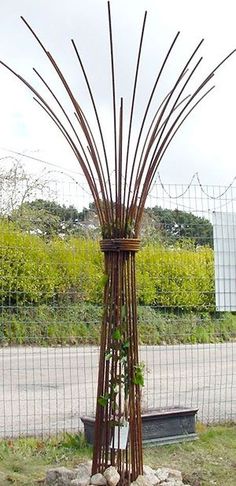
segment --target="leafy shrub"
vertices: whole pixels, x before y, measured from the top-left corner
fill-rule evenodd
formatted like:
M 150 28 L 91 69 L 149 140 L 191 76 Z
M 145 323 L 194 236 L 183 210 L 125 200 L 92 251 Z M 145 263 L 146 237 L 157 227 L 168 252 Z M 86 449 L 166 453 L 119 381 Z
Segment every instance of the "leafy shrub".
M 210 310 L 214 310 L 214 280 L 213 251 L 208 247 L 201 247 L 196 249 L 176 247 L 166 248 L 162 246 L 150 244 L 144 247 L 137 257 L 137 274 L 138 298 L 140 303 L 146 305 L 150 305 L 154 304 L 166 308 L 172 308 Z
M 47 243 L 37 236 L 23 233 L 13 225 L 2 221 L 0 225 L 1 236 L 0 249 L 0 276 L 1 280 L 0 299 L 2 304 L 16 305 L 69 302 L 89 302 L 97 304 L 102 304 L 104 283 L 103 256 L 96 241 L 73 237 L 65 239 L 56 238 Z M 146 244 L 137 255 L 137 295 L 139 304 L 146 305 L 155 305 L 162 308 L 210 311 L 214 309 L 214 298 L 213 251 L 208 247 L 201 247 L 196 249 L 190 245 L 186 247 L 175 246 L 167 248 L 158 244 Z
M 55 290 L 60 299 L 72 301 L 80 301 L 93 302 L 97 303 L 102 301 L 103 287 L 101 284 L 103 275 L 103 258 L 97 242 L 80 238 L 71 237 L 66 240 L 56 239 L 49 244 L 49 252 L 52 260 L 60 275 L 57 286 Z
M 58 281 L 59 275 L 58 270 L 52 263 L 48 247 L 45 242 L 36 236 L 23 233 L 15 228 L 14 225 L 0 221 L 0 260 L 1 258 L 0 271 L 1 286 L 0 293 L 0 300 L 2 304 L 8 304 L 12 305 L 16 304 L 37 303 L 44 301 L 53 297 Z

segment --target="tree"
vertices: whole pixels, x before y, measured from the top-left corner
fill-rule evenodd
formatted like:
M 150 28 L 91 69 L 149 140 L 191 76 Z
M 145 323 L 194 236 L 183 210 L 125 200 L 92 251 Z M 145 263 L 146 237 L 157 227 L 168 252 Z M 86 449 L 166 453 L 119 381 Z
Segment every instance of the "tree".
M 201 246 L 206 245 L 213 246 L 213 231 L 212 224 L 206 218 L 197 216 L 191 213 L 179 210 L 164 209 L 156 205 L 155 207 L 146 209 L 146 212 L 154 222 L 155 229 L 159 239 L 161 239 L 168 244 L 173 244 L 179 241 L 187 240 L 192 240 L 196 246 L 200 245 Z
M 74 233 L 78 228 L 79 214 L 76 208 L 73 206 L 66 207 L 65 205 L 61 205 L 53 201 L 41 199 L 34 199 L 36 200 L 23 202 L 18 208 L 12 211 L 10 217 L 22 230 L 33 233 L 45 236 L 62 235 Z
M 18 208 L 12 211 L 9 218 L 12 221 L 24 232 L 35 234 L 46 237 L 52 237 L 60 232 L 61 222 L 59 217 L 51 213 L 47 210 L 43 208 L 39 208 L 35 207 L 29 202 L 25 202 Z
M 19 159 L 9 156 L 1 159 L 1 161 L 8 159 L 10 160 L 10 168 L 0 168 L 0 202 L 1 200 L 0 212 L 2 216 L 8 215 L 13 211 L 22 206 L 26 201 L 36 197 L 43 192 L 47 194 L 48 185 L 48 181 L 45 177 L 45 170 L 37 175 L 34 175 L 26 171 L 23 164 Z
M 69 235 L 75 235 L 87 237 L 94 239 L 98 236 L 99 232 L 96 213 L 94 213 L 93 207 L 85 208 L 80 212 L 72 205 L 68 206 L 62 205 L 54 201 L 40 199 L 36 199 L 32 201 L 27 201 L 22 204 L 16 209 L 11 212 L 10 219 L 13 221 L 24 231 L 44 236 L 49 238 L 53 236 L 58 235 L 63 237 Z

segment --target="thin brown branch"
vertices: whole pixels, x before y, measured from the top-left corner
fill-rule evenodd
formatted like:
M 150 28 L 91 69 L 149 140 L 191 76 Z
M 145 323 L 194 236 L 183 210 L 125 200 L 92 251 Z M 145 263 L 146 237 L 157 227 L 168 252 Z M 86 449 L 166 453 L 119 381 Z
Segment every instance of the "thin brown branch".
M 145 12 L 142 27 L 140 40 L 138 54 L 137 58 L 135 75 L 134 82 L 132 98 L 130 114 L 129 125 L 128 134 L 127 145 L 126 158 L 125 167 L 124 186 L 123 207 L 125 209 L 126 199 L 127 177 L 128 173 L 129 155 L 132 126 L 134 108 L 136 93 L 137 84 L 139 71 L 140 62 L 142 50 L 143 41 L 145 29 L 146 22 L 147 12 Z
M 86 71 L 83 64 L 82 60 L 75 43 L 73 39 L 72 42 L 71 40 L 73 46 L 78 60 L 88 89 L 90 97 L 94 110 L 95 116 L 96 118 L 99 131 L 103 149 L 105 164 L 107 175 L 107 179 L 109 190 L 109 196 L 112 210 L 113 212 L 113 200 L 111 184 L 109 168 L 107 154 L 104 139 L 103 133 L 97 109 L 93 94 L 88 78 Z
M 114 61 L 113 44 L 112 25 L 110 4 L 109 0 L 107 4 L 108 8 L 108 16 L 109 30 L 110 52 L 111 66 L 112 88 L 112 92 L 113 114 L 113 119 L 114 141 L 114 150 L 115 172 L 115 199 L 117 202 L 118 183 L 117 174 L 118 176 L 117 154 L 117 132 L 116 109 L 116 98 L 115 75 Z M 117 220 L 117 216 L 116 214 L 116 218 Z
M 155 170 L 152 175 L 148 188 L 147 187 L 148 192 L 150 191 L 156 172 L 165 153 L 169 145 L 176 134 L 181 127 L 185 120 L 191 113 L 202 100 L 216 87 L 214 86 L 213 86 L 203 94 L 191 108 L 183 118 L 174 131 L 165 146 L 162 152 L 158 158 L 158 162 L 156 166 Z M 140 199 L 140 204 L 138 210 L 139 214 L 137 218 L 137 227 L 136 225 L 135 231 L 139 234 L 141 220 L 146 200 L 146 197 L 142 197 L 142 193 Z
M 122 217 L 123 213 L 122 206 L 122 155 L 123 143 L 122 145 L 123 139 L 123 98 L 121 98 L 120 103 L 119 127 L 119 137 L 118 158 L 118 197 L 117 204 L 118 206 L 117 210 L 118 214 L 118 225 L 117 232 L 118 232 L 117 236 L 123 236 L 123 224 Z
M 134 172 L 135 172 L 136 159 L 139 147 L 142 134 L 148 113 L 157 87 L 165 66 L 173 48 L 175 44 L 180 33 L 181 32 L 177 32 L 176 36 L 172 42 L 170 47 L 165 57 L 158 74 L 155 81 L 153 88 L 146 107 L 144 115 L 142 120 L 140 129 L 135 150 L 134 157 L 132 164 L 128 191 L 127 210 L 127 212 L 130 204 L 130 199 L 131 191 L 133 183 Z
M 151 136 L 150 143 L 145 156 L 142 164 L 137 178 L 130 208 L 128 208 L 129 214 L 129 218 L 132 219 L 134 218 L 134 211 L 136 211 L 137 202 L 141 184 L 142 176 L 144 172 L 148 162 L 148 157 L 151 147 L 155 140 L 155 134 L 160 124 L 167 109 L 169 103 L 172 97 L 179 85 L 184 75 L 187 70 L 189 65 L 199 49 L 203 42 L 203 38 L 198 44 L 191 55 L 188 60 L 177 79 L 170 93 L 166 100 L 154 128 Z M 176 99 L 172 108 L 172 113 L 180 97 L 192 76 L 200 63 L 202 58 L 200 59 L 192 70 L 180 92 Z M 166 125 L 171 115 L 168 115 L 166 123 L 163 128 L 159 136 L 158 144 L 164 131 Z M 148 168 L 148 173 L 150 170 L 150 165 Z
M 101 224 L 104 224 L 104 220 L 99 202 L 99 195 L 97 190 L 97 186 L 89 163 L 88 164 L 88 168 L 84 164 L 83 160 L 76 146 L 64 127 L 57 118 L 53 114 L 39 99 L 34 97 L 34 101 L 36 101 L 39 105 L 47 114 L 51 118 L 55 124 L 59 129 L 67 141 L 67 142 L 75 154 L 77 159 L 80 163 L 81 167 L 84 172 L 85 176 L 94 199 L 98 214 Z

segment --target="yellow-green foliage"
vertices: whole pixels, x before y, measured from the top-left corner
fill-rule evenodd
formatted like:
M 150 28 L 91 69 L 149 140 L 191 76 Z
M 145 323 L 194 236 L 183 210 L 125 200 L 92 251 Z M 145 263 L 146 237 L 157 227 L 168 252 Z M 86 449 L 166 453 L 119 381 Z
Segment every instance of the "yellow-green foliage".
M 188 248 L 175 247 L 167 248 L 159 245 L 149 244 L 144 247 L 137 257 L 138 298 L 140 303 L 147 305 L 155 304 L 159 306 L 167 307 L 194 308 L 210 310 L 214 307 L 214 282 L 213 251 L 210 247 Z
M 60 297 L 67 298 L 74 301 L 82 301 L 97 302 L 102 300 L 102 291 L 101 282 L 103 274 L 103 257 L 96 241 L 72 237 L 66 240 L 54 239 L 49 245 L 49 249 L 52 261 L 59 272 L 59 277 L 57 291 Z
M 46 243 L 38 237 L 33 235 L 25 234 L 19 231 L 11 224 L 0 221 L 0 271 L 1 287 L 0 291 L 1 301 L 7 303 L 22 303 L 31 302 L 38 303 L 53 297 L 58 278 L 58 274 L 57 269 L 52 268 L 51 258 Z
M 103 256 L 96 241 L 72 237 L 65 239 L 56 238 L 47 243 L 37 236 L 23 233 L 18 230 L 11 224 L 1 221 L 0 226 L 0 254 L 1 262 L 0 267 L 1 289 L 0 294 L 2 302 L 8 302 L 13 304 L 36 303 L 64 301 L 102 303 L 104 281 L 103 268 Z M 213 250 L 207 247 L 201 247 L 194 249 L 190 244 L 187 248 L 175 247 L 168 248 L 155 244 L 149 244 L 144 246 L 137 256 L 137 278 L 138 300 L 140 304 L 149 305 L 155 304 L 162 307 L 211 310 L 214 306 Z

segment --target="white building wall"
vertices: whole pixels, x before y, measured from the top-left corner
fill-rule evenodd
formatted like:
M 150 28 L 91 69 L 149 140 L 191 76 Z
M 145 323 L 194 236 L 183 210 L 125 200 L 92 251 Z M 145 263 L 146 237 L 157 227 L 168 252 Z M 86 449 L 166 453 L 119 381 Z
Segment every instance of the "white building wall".
M 218 311 L 236 311 L 236 213 L 227 213 L 213 212 L 213 226 L 214 248 L 215 273 L 216 307 Z

